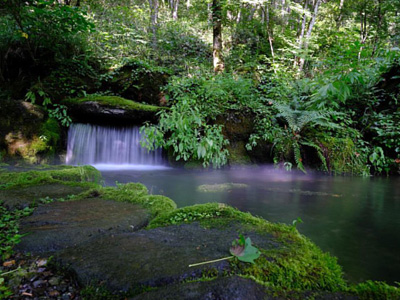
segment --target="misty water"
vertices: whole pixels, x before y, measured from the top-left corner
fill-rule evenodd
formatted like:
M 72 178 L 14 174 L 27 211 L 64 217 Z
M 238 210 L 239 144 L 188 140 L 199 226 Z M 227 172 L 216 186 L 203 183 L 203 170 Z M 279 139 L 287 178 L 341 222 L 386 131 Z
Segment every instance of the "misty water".
M 118 128 L 78 124 L 70 128 L 68 140 L 68 155 L 70 164 L 92 164 L 101 170 L 106 185 L 115 185 L 115 183 L 140 182 L 146 185 L 151 193 L 166 195 L 175 201 L 179 207 L 210 202 L 222 202 L 270 221 L 290 224 L 299 217 L 305 222 L 297 226 L 299 231 L 316 243 L 319 247 L 337 257 L 348 279 L 352 282 L 367 280 L 383 280 L 389 283 L 400 282 L 400 178 L 370 178 L 331 176 L 310 172 L 306 174 L 275 169 L 271 166 L 238 168 L 218 170 L 186 170 L 168 167 L 162 158 L 161 152 L 147 153 L 139 144 L 140 135 L 137 128 Z M 221 191 L 205 192 L 198 188 L 202 185 L 215 185 L 224 183 L 240 183 L 240 187 Z

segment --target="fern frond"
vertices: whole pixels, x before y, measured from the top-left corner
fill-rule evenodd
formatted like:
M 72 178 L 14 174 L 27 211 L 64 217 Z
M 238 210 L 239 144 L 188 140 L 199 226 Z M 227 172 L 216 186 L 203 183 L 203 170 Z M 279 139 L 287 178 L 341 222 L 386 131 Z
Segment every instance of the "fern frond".
M 302 162 L 301 152 L 300 149 L 300 145 L 296 142 L 294 142 L 292 146 L 293 146 L 293 149 L 295 161 L 297 165 L 297 168 L 304 172 L 305 173 L 307 173 Z

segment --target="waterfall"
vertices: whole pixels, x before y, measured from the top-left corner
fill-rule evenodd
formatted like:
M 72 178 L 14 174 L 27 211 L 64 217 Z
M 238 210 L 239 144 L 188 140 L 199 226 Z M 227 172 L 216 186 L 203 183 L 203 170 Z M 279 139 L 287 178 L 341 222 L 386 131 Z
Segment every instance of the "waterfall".
M 87 124 L 72 124 L 69 129 L 68 136 L 66 163 L 70 165 L 92 165 L 99 169 L 143 169 L 165 168 L 166 164 L 163 159 L 161 149 L 149 152 L 146 148 L 141 147 L 140 142 L 141 136 L 138 127 L 111 127 Z

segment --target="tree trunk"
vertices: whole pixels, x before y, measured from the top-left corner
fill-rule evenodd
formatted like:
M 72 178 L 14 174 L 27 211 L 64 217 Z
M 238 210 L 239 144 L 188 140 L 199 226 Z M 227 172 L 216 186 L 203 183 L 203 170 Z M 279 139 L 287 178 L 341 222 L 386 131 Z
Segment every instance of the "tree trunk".
M 213 65 L 215 73 L 221 73 L 224 69 L 224 65 L 222 55 L 222 9 L 220 0 L 213 0 L 212 5 L 212 9 L 213 31 Z
M 360 61 L 363 48 L 368 36 L 367 21 L 367 11 L 366 7 L 367 5 L 364 1 L 363 5 L 364 4 L 361 8 L 360 13 L 360 42 L 361 44 L 360 49 L 358 55 L 358 61 L 359 59 Z
M 150 29 L 152 33 L 153 37 L 153 47 L 156 48 L 157 46 L 157 32 L 158 14 L 159 4 L 158 0 L 147 0 L 149 1 L 150 9 Z
M 178 14 L 179 0 L 174 0 L 173 3 L 172 17 L 174 21 L 175 19 L 175 22 L 178 18 Z
M 344 0 L 340 0 L 339 9 L 339 14 L 336 20 L 336 26 L 338 30 L 340 28 L 343 15 L 343 12 Z
M 265 17 L 267 28 L 268 39 L 270 47 L 272 59 L 273 59 L 273 62 L 275 62 L 274 57 L 275 57 L 274 53 L 273 40 L 273 31 L 272 27 L 270 23 L 271 18 L 270 17 L 270 12 L 269 7 L 267 2 L 265 5 Z M 276 72 L 275 70 L 274 68 L 274 72 Z
M 378 0 L 378 7 L 377 12 L 378 22 L 376 30 L 376 33 L 374 41 L 374 46 L 372 54 L 372 58 L 374 56 L 377 50 L 378 45 L 379 41 L 379 35 L 380 35 L 383 23 L 384 15 L 382 12 L 382 0 Z
M 305 0 L 304 5 L 304 12 L 302 17 L 301 30 L 298 37 L 298 53 L 294 61 L 294 67 L 296 67 L 300 62 L 300 57 L 299 55 L 301 50 L 303 46 L 305 31 L 307 20 L 307 16 L 306 12 L 308 8 L 309 0 Z
M 313 14 L 309 26 L 304 43 L 304 49 L 307 50 L 308 48 L 308 44 L 311 37 L 312 30 L 315 24 L 316 19 L 318 14 L 318 10 L 322 0 L 317 0 L 316 4 L 315 5 Z M 303 69 L 305 60 L 304 56 L 300 59 L 300 63 L 299 70 L 302 71 Z

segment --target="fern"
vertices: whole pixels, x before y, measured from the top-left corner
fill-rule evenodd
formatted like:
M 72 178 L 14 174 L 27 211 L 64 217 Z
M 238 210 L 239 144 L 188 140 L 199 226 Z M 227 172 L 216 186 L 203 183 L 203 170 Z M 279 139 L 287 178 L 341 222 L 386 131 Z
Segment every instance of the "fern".
M 329 111 L 303 110 L 297 109 L 293 109 L 288 105 L 280 103 L 274 103 L 274 107 L 279 111 L 278 117 L 284 118 L 287 123 L 289 127 L 294 133 L 298 133 L 309 124 L 319 125 L 331 129 L 338 129 L 342 127 L 330 121 L 331 116 L 337 116 L 342 115 L 341 113 Z
M 300 146 L 298 142 L 296 141 L 294 141 L 292 145 L 294 154 L 295 161 L 297 165 L 297 168 L 304 172 L 305 173 L 307 173 L 302 162 L 301 152 L 300 150 Z

